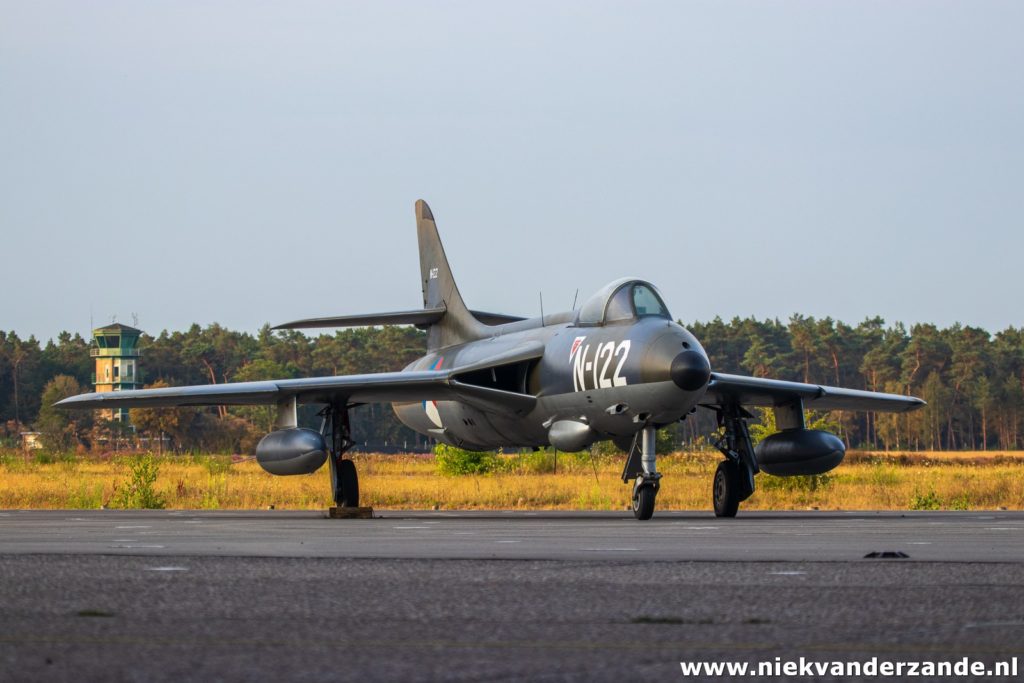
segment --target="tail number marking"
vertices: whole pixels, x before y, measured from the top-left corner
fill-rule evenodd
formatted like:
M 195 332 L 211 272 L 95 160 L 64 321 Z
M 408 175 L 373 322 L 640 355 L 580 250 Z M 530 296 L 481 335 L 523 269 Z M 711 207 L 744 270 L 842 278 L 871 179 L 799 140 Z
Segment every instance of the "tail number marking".
M 578 338 L 579 343 L 575 343 L 570 357 L 573 362 L 573 379 L 574 391 L 584 391 L 601 388 L 609 388 L 615 386 L 625 386 L 629 383 L 622 373 L 629 354 L 631 343 L 629 339 L 618 342 L 607 342 L 595 345 L 593 354 L 591 354 L 591 344 L 582 345 L 582 338 Z

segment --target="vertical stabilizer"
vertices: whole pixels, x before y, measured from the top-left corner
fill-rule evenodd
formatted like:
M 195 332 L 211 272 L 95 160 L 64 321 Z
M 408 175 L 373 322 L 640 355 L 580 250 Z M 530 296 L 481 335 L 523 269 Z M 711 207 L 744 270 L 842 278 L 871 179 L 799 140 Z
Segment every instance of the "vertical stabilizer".
M 445 306 L 446 312 L 440 321 L 430 326 L 428 330 L 428 351 L 477 339 L 486 336 L 486 329 L 468 310 L 458 290 L 444 251 L 431 210 L 424 200 L 417 200 L 416 213 L 424 309 Z

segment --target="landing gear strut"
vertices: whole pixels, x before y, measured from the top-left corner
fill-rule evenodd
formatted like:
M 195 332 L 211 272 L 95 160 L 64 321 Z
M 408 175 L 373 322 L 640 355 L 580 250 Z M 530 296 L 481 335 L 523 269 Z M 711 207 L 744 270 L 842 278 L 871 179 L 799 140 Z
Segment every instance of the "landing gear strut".
M 324 421 L 321 431 L 326 437 L 329 429 L 331 449 L 329 457 L 333 500 L 339 508 L 359 508 L 359 491 L 358 478 L 354 462 L 350 459 L 344 459 L 344 455 L 355 443 L 352 439 L 348 411 L 345 405 L 332 404 L 322 411 Z
M 621 478 L 625 482 L 631 478 L 635 478 L 632 496 L 632 509 L 637 520 L 648 520 L 653 516 L 657 492 L 660 488 L 661 474 L 656 471 L 655 434 L 655 427 L 645 426 L 635 437 Z M 637 442 L 638 438 L 641 442 L 639 448 Z
M 723 431 L 714 446 L 727 458 L 717 466 L 712 488 L 714 509 L 716 517 L 736 517 L 740 502 L 750 497 L 755 490 L 754 475 L 759 471 L 746 422 L 752 416 L 739 405 L 732 404 L 723 406 L 717 410 L 718 422 Z

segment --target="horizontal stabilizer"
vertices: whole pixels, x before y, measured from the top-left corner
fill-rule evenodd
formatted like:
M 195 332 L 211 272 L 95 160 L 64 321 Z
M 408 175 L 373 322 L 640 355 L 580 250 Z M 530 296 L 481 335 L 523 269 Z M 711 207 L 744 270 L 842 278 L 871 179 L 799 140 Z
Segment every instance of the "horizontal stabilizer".
M 441 307 L 403 311 L 341 316 L 321 317 L 298 320 L 274 326 L 270 329 L 305 329 L 351 327 L 383 325 L 414 325 L 423 327 L 438 323 L 446 313 L 446 307 Z M 470 311 L 477 320 L 486 325 L 499 325 L 524 320 L 524 318 L 510 315 L 478 311 Z
M 369 314 L 312 318 L 294 321 L 275 326 L 271 329 L 298 329 L 352 327 L 382 325 L 395 325 L 408 324 L 422 326 L 433 324 L 441 320 L 447 310 L 443 307 L 420 309 L 406 311 L 375 313 Z

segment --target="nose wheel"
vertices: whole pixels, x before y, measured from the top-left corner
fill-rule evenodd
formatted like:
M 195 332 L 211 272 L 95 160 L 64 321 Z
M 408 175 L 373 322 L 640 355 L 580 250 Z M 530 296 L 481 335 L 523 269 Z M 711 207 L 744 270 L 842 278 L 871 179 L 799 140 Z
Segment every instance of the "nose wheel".
M 661 474 L 656 471 L 655 438 L 655 428 L 646 426 L 634 436 L 622 475 L 623 482 L 627 482 L 631 478 L 635 479 L 632 494 L 631 505 L 635 518 L 642 521 L 650 520 L 654 513 L 657 493 L 660 487 Z
M 632 499 L 632 507 L 634 515 L 637 520 L 645 521 L 652 518 L 655 508 L 656 497 L 658 490 L 658 479 L 644 481 L 644 477 L 638 477 L 635 484 Z

